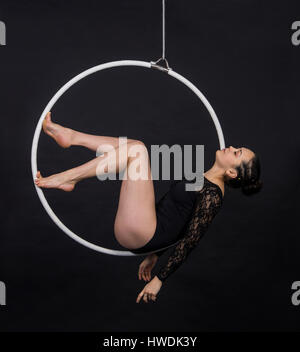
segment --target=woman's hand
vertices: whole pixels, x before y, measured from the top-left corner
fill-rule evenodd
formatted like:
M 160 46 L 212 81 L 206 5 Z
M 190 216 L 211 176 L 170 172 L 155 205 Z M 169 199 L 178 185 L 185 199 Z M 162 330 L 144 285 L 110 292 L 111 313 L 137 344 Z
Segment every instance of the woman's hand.
M 154 253 L 147 256 L 140 265 L 138 273 L 139 279 L 140 281 L 142 278 L 146 281 L 150 281 L 151 277 L 151 271 L 155 265 L 158 259 L 158 256 Z
M 151 301 L 155 302 L 157 293 L 160 291 L 162 285 L 162 281 L 157 278 L 159 277 L 155 276 L 149 283 L 147 283 L 143 290 L 140 293 L 137 298 L 136 303 L 139 303 L 142 298 L 143 298 L 144 302 L 147 303 Z

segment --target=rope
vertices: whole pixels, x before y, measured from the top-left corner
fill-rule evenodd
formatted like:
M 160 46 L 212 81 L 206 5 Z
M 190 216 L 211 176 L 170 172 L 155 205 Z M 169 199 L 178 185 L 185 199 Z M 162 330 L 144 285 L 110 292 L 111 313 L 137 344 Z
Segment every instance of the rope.
M 165 0 L 162 0 L 162 59 L 165 60 Z
M 158 68 L 156 69 L 162 70 L 168 72 L 171 68 L 170 69 L 167 59 L 166 61 L 165 49 L 166 45 L 165 34 L 165 0 L 162 0 L 162 54 L 161 58 L 154 62 L 151 61 L 151 67 Z M 165 62 L 166 67 L 159 65 L 159 61 L 160 63 L 161 61 Z

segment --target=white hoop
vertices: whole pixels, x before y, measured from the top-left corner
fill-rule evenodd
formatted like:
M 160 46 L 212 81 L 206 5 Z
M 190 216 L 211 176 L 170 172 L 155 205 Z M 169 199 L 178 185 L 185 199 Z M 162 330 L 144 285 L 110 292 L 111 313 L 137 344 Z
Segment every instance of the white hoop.
M 58 90 L 58 92 L 54 95 L 45 108 L 41 115 L 36 128 L 33 140 L 31 154 L 31 162 L 33 181 L 35 179 L 37 171 L 37 150 L 39 138 L 41 132 L 43 121 L 46 115 L 52 108 L 59 98 L 72 86 L 80 80 L 96 72 L 110 68 L 124 66 L 138 66 L 148 68 L 152 68 L 151 63 L 135 60 L 120 60 L 101 64 L 84 71 L 73 78 Z M 145 253 L 141 253 L 137 254 L 129 251 L 113 250 L 102 247 L 89 242 L 81 238 L 64 225 L 50 207 L 41 188 L 40 188 L 34 183 L 35 187 L 41 202 L 49 216 L 60 229 L 73 239 L 82 245 L 96 251 L 112 255 L 125 256 L 131 256 L 144 255 L 156 252 L 156 251 Z M 188 80 L 171 69 L 168 69 L 168 74 L 185 84 L 188 87 L 199 97 L 209 112 L 215 125 L 217 131 L 220 147 L 222 150 L 225 146 L 223 134 L 219 121 L 211 105 L 202 93 Z M 175 244 L 159 249 L 160 250 L 168 248 Z

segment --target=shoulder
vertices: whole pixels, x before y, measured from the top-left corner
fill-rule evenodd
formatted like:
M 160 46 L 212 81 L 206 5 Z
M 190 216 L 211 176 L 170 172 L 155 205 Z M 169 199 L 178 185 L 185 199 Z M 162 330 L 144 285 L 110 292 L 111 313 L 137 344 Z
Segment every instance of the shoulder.
M 205 205 L 211 207 L 218 207 L 222 205 L 223 201 L 223 197 L 221 189 L 217 185 L 210 183 L 205 183 L 203 187 L 200 191 L 196 191 L 196 196 L 197 202 L 200 202 Z

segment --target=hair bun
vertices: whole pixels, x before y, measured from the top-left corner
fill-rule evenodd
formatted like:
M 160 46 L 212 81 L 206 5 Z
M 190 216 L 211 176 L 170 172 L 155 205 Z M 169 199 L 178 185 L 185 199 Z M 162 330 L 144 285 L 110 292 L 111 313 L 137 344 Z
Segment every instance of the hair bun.
M 242 192 L 246 195 L 251 195 L 256 193 L 260 191 L 262 187 L 263 183 L 261 180 L 258 179 L 253 182 L 247 184 L 243 186 L 242 187 Z

